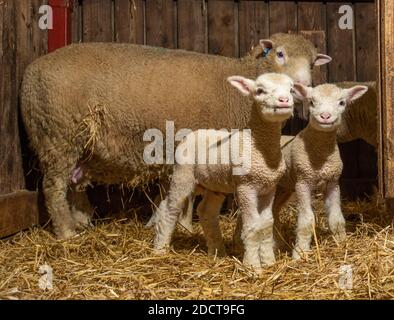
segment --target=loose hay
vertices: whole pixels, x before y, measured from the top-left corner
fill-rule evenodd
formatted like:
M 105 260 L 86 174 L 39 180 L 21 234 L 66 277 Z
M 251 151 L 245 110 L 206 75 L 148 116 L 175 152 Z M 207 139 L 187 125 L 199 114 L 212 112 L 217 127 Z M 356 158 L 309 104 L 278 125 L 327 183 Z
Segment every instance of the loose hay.
M 240 257 L 229 256 L 223 259 L 207 258 L 204 241 L 198 223 L 195 224 L 197 234 L 193 235 L 177 230 L 173 242 L 174 250 L 166 256 L 157 256 L 152 253 L 153 230 L 145 230 L 142 222 L 137 219 L 106 219 L 97 221 L 94 228 L 69 241 L 56 241 L 50 232 L 42 228 L 36 228 L 0 242 L 0 298 L 5 299 L 390 299 L 394 298 L 394 230 L 389 224 L 390 219 L 381 208 L 366 202 L 344 202 L 344 212 L 348 214 L 348 238 L 345 244 L 337 244 L 328 233 L 320 201 L 317 206 L 318 217 L 316 231 L 318 246 L 313 245 L 313 251 L 305 260 L 293 261 L 282 252 L 278 257 L 278 262 L 258 277 L 239 262 Z M 37 286 L 40 278 L 39 267 L 46 264 L 53 268 L 53 289 L 44 291 Z M 232 253 L 232 235 L 235 224 L 234 215 L 222 215 L 221 222 L 228 251 Z M 353 272 L 353 290 L 342 290 L 339 285 L 339 268 L 344 265 L 351 265 Z M 290 226 L 285 238 L 293 234 L 295 219 L 295 204 L 282 211 L 282 221 Z

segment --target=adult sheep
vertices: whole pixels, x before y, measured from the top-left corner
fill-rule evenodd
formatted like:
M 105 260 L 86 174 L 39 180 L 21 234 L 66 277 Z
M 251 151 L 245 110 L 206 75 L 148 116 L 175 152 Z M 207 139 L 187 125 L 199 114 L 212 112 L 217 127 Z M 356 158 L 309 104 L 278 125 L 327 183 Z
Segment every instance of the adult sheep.
M 285 73 L 298 82 L 310 85 L 312 66 L 328 63 L 332 58 L 317 52 L 312 43 L 299 35 L 277 34 L 268 40 L 261 40 L 259 46 L 246 56 L 240 59 L 127 44 L 102 43 L 76 44 L 58 50 L 33 62 L 26 70 L 22 86 L 21 101 L 21 113 L 32 148 L 37 153 L 44 176 L 43 187 L 47 209 L 52 219 L 55 234 L 59 238 L 69 238 L 90 223 L 89 205 L 85 193 L 78 193 L 71 187 L 87 180 L 103 184 L 129 183 L 133 184 L 146 183 L 158 178 L 169 167 L 160 164 L 148 165 L 144 162 L 143 153 L 147 143 L 143 139 L 144 131 L 155 128 L 165 132 L 166 120 L 174 121 L 175 129 L 186 128 L 193 130 L 201 128 L 243 128 L 247 123 L 251 109 L 251 102 L 243 99 L 226 85 L 227 76 L 241 74 L 250 78 L 266 72 Z

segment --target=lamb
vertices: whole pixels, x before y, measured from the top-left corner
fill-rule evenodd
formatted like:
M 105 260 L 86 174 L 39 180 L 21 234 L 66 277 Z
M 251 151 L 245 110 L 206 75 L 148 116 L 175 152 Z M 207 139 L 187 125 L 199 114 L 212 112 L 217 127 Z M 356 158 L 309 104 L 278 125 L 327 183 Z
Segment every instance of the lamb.
M 166 178 L 171 171 L 172 163 L 161 163 L 145 164 L 143 156 L 146 143 L 143 138 L 147 129 L 155 128 L 164 133 L 167 121 L 173 121 L 175 129 L 186 128 L 193 130 L 200 128 L 243 128 L 247 123 L 251 111 L 247 103 L 226 87 L 226 78 L 236 73 L 254 78 L 263 72 L 284 72 L 297 81 L 309 84 L 311 80 L 311 66 L 328 63 L 332 58 L 318 53 L 312 43 L 299 35 L 275 34 L 271 39 L 261 40 L 259 45 L 248 55 L 240 59 L 230 58 L 184 51 L 125 44 L 105 43 L 74 44 L 37 59 L 27 69 L 24 76 L 21 93 L 21 115 L 32 148 L 38 156 L 41 169 L 44 175 L 43 190 L 47 209 L 51 218 L 56 236 L 63 239 L 70 238 L 90 223 L 91 208 L 84 192 L 77 192 L 81 184 L 92 182 L 100 184 L 127 184 L 133 187 Z
M 239 213 L 243 221 L 242 239 L 245 247 L 244 263 L 260 271 L 262 263 L 269 265 L 275 262 L 272 239 L 273 227 L 272 207 L 276 186 L 285 170 L 285 166 L 280 149 L 281 124 L 293 114 L 294 100 L 291 92 L 294 86 L 291 78 L 284 74 L 268 73 L 260 76 L 255 81 L 239 76 L 228 77 L 228 81 L 244 95 L 253 96 L 252 111 L 248 127 L 251 131 L 250 136 L 245 136 L 246 132 L 226 133 L 216 130 L 198 130 L 191 133 L 180 143 L 177 150 L 178 162 L 175 166 L 169 191 L 167 196 L 161 203 L 156 213 L 154 248 L 159 252 L 166 251 L 170 243 L 178 217 L 184 206 L 186 200 L 197 186 L 206 190 L 204 196 L 210 205 L 208 209 L 200 206 L 198 210 L 203 230 L 207 241 L 208 253 L 221 255 L 225 253 L 223 242 L 218 222 L 218 209 L 216 205 L 220 205 L 224 198 L 223 194 L 236 192 L 240 208 Z M 229 145 L 232 140 L 243 141 L 240 153 L 242 158 L 241 162 L 234 161 L 233 155 L 228 162 L 202 163 L 200 159 L 213 152 L 215 160 L 231 148 L 231 155 L 238 152 L 233 150 L 233 144 Z M 234 175 L 234 170 L 239 168 L 239 163 L 246 164 L 246 169 L 241 175 Z M 178 150 L 195 150 L 184 155 L 184 151 Z M 250 157 L 250 164 L 247 163 L 248 153 Z M 208 139 L 207 137 L 220 137 L 216 139 Z
M 342 164 L 337 143 L 337 130 L 341 127 L 342 118 L 348 108 L 352 108 L 352 103 L 359 99 L 368 91 L 368 87 L 359 85 L 344 89 L 332 84 L 326 84 L 318 86 L 312 89 L 299 84 L 295 84 L 297 90 L 309 103 L 309 125 L 294 138 L 282 137 L 283 146 L 282 150 L 286 165 L 286 172 L 280 181 L 277 189 L 273 206 L 273 213 L 276 225 L 282 207 L 295 191 L 298 201 L 298 215 L 296 243 L 293 252 L 293 258 L 299 258 L 301 254 L 309 251 L 315 219 L 311 204 L 312 192 L 317 189 L 325 189 L 325 204 L 330 231 L 341 241 L 346 237 L 345 222 L 341 209 L 340 192 L 338 181 L 342 172 Z

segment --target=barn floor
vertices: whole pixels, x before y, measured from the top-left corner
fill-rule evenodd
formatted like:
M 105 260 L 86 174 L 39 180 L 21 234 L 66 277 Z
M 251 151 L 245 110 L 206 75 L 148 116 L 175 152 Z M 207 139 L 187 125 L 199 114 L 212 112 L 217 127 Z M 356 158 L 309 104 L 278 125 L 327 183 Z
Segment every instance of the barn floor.
M 386 214 L 371 202 L 344 202 L 343 207 L 347 217 L 348 238 L 345 244 L 338 245 L 328 233 L 320 199 L 315 201 L 318 220 L 314 250 L 307 258 L 300 261 L 293 261 L 282 252 L 278 257 L 278 262 L 258 277 L 239 263 L 240 256 L 217 259 L 207 257 L 199 225 L 195 223 L 195 234 L 191 235 L 181 230 L 177 230 L 174 241 L 174 251 L 165 256 L 154 256 L 151 251 L 153 230 L 146 230 L 137 218 L 98 220 L 95 228 L 69 241 L 56 241 L 47 228 L 36 228 L 0 242 L 0 299 L 7 299 L 394 299 L 394 231 Z M 53 268 L 53 289 L 41 290 L 38 285 L 40 277 L 39 268 L 46 263 Z M 228 250 L 231 254 L 234 215 L 222 215 L 221 221 Z M 344 290 L 340 289 L 339 267 L 350 264 L 353 274 L 352 289 Z M 295 206 L 293 202 L 282 215 L 282 220 L 291 227 L 285 237 L 291 237 L 295 219 Z

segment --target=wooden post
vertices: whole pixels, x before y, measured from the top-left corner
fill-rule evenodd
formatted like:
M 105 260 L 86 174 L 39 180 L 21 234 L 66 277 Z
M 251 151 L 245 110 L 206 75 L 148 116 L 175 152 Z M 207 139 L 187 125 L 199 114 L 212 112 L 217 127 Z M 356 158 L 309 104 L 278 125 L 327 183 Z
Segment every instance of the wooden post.
M 2 55 L 0 62 L 0 141 L 0 238 L 5 237 L 38 223 L 38 215 L 37 196 L 36 192 L 24 191 L 25 183 L 21 152 L 18 125 L 18 98 L 17 56 L 16 15 L 16 2 L 13 0 L 4 0 L 0 5 L 0 43 Z
M 382 179 L 385 197 L 388 201 L 388 209 L 394 208 L 394 196 L 394 88 L 394 2 L 391 0 L 378 0 L 378 9 L 380 13 L 379 20 L 380 28 L 379 26 L 380 50 L 380 74 L 379 79 L 380 93 L 381 127 L 382 133 L 381 138 L 380 153 L 382 161 L 381 179 Z

